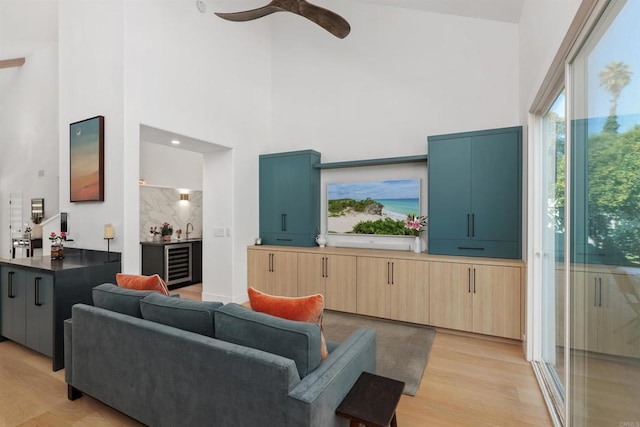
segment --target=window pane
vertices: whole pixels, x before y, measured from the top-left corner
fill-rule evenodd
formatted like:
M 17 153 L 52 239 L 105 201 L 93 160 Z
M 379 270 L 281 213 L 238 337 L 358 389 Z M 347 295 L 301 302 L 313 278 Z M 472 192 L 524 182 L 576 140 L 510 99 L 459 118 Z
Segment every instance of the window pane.
M 636 425 L 640 420 L 640 260 L 640 1 L 612 1 L 572 65 L 572 116 L 571 242 L 571 374 L 571 419 L 573 425 Z

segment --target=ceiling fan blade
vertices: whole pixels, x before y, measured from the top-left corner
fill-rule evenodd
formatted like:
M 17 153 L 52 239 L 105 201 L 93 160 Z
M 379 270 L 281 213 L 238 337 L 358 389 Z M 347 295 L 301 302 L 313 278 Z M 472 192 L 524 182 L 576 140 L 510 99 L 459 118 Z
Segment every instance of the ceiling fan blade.
M 300 0 L 297 13 L 322 27 L 335 36 L 341 39 L 345 38 L 350 32 L 350 24 L 342 17 L 334 12 L 310 3 L 304 0 Z
M 255 9 L 244 11 L 227 13 L 223 13 L 215 12 L 216 15 L 226 20 L 239 22 L 246 21 L 254 20 L 273 13 L 283 11 L 286 9 L 270 4 L 269 5 Z

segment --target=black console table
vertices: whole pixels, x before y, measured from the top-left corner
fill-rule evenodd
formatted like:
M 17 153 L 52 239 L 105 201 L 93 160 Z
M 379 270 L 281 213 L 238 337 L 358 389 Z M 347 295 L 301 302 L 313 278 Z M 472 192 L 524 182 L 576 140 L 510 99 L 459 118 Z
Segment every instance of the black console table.
M 106 282 L 115 283 L 115 274 L 121 271 L 120 254 L 111 252 L 107 258 L 107 252 L 65 248 L 65 257 L 61 260 L 53 260 L 49 257 L 33 257 L 10 260 L 0 260 L 0 341 L 9 339 L 35 350 L 52 358 L 52 366 L 54 371 L 64 368 L 64 344 L 63 321 L 71 317 L 71 307 L 77 303 L 92 304 L 91 288 Z

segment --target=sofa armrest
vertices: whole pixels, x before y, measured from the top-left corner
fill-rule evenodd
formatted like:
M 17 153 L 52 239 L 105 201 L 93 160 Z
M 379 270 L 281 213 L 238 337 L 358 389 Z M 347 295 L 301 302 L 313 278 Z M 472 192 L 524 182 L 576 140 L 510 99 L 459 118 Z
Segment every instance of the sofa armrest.
M 375 373 L 376 369 L 376 333 L 373 329 L 360 328 L 355 331 L 324 360 L 319 367 L 301 380 L 289 393 L 289 397 L 303 402 L 309 409 L 309 416 L 313 421 L 313 425 L 327 426 L 340 425 L 341 420 L 336 417 L 334 411 L 344 398 L 363 371 Z M 299 420 L 306 425 L 309 421 Z M 333 411 L 325 411 L 328 406 Z
M 66 319 L 63 324 L 64 328 L 64 347 L 65 377 L 65 381 L 68 385 L 73 383 L 72 378 L 72 338 L 72 319 Z

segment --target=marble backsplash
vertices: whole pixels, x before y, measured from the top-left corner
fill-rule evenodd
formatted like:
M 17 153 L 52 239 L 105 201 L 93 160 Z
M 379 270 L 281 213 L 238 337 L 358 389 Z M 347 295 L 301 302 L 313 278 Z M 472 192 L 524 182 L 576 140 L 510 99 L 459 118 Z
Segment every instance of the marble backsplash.
M 202 237 L 203 226 L 202 209 L 202 191 L 189 191 L 189 201 L 180 201 L 180 192 L 176 189 L 145 186 L 140 186 L 140 241 L 149 241 L 153 238 L 149 231 L 150 227 L 156 226 L 159 228 L 165 221 L 173 226 L 174 232 L 172 239 L 177 239 L 176 230 L 182 229 L 182 239 L 186 238 L 186 227 L 187 223 L 193 224 L 193 232 L 191 232 L 189 237 Z

